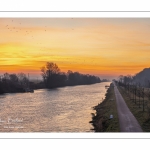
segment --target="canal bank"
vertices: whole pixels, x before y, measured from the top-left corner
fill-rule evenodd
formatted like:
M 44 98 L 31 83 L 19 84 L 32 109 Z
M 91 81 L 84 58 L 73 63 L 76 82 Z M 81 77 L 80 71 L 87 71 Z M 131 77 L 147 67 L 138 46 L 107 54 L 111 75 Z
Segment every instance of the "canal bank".
M 0 132 L 94 132 L 90 129 L 94 127 L 88 122 L 91 120 L 91 113 L 95 113 L 92 107 L 98 104 L 105 96 L 106 90 L 105 85 L 110 85 L 110 82 L 104 82 L 100 83 L 88 85 L 70 86 L 53 89 L 43 89 L 35 90 L 34 93 L 12 93 L 0 95 L 0 110 L 6 110 L 4 111 L 0 111 L 0 116 L 1 120 L 7 120 L 10 118 L 14 120 L 18 118 L 24 120 L 18 123 L 12 124 L 9 129 L 7 122 L 8 121 L 1 123 Z
M 94 113 L 92 113 L 92 121 L 89 122 L 93 125 L 93 127 L 92 131 L 93 130 L 96 132 L 119 132 L 119 124 L 117 110 L 116 101 L 114 91 L 114 87 L 112 83 L 111 82 L 110 86 L 107 91 L 105 95 L 105 98 L 101 103 L 94 107 L 92 108 L 96 111 L 94 115 Z

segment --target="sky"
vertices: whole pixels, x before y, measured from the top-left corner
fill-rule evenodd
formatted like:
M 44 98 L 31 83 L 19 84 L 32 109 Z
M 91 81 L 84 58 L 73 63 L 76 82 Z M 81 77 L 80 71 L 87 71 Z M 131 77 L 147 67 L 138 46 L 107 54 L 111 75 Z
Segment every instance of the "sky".
M 150 19 L 146 18 L 0 18 L 0 75 L 6 72 L 11 73 L 16 73 L 23 72 L 27 74 L 29 73 L 31 77 L 40 78 L 41 74 L 40 68 L 48 62 L 52 62 L 56 63 L 62 72 L 67 72 L 68 70 L 77 71 L 84 74 L 90 74 L 98 76 L 102 79 L 105 78 L 111 79 L 116 78 L 120 75 L 134 75 L 145 68 L 149 68 L 150 66 Z

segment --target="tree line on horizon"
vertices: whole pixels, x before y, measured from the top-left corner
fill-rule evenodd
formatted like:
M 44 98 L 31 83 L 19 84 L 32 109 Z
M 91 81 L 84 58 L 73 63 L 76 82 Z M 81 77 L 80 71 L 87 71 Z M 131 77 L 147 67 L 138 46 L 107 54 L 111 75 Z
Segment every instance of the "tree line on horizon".
M 36 83 L 30 82 L 26 74 L 22 73 L 14 74 L 16 73 L 11 74 L 7 73 L 4 73 L 4 74 L 0 76 L 0 94 L 5 93 L 11 93 L 22 92 L 26 92 L 26 89 L 29 88 L 29 85 L 31 89 L 32 88 L 36 89 L 41 88 L 43 87 L 42 83 Z
M 82 74 L 78 72 L 74 72 L 70 70 L 67 71 L 67 73 L 63 72 L 61 72 L 59 68 L 56 63 L 51 62 L 47 62 L 45 66 L 41 68 L 43 80 L 46 86 L 46 88 L 53 88 L 65 86 L 82 85 L 92 84 L 101 82 L 100 78 L 96 76 L 87 74 Z
M 99 83 L 101 82 L 101 79 L 99 77 L 92 75 L 86 74 L 82 74 L 78 72 L 74 72 L 70 70 L 67 71 L 67 73 L 63 72 L 61 72 L 59 67 L 55 63 L 51 62 L 47 62 L 46 65 L 41 68 L 42 75 L 43 81 L 36 83 L 29 81 L 29 80 L 26 74 L 23 73 L 13 74 L 6 73 L 2 76 L 0 76 L 0 94 L 4 93 L 8 93 L 25 92 L 25 89 L 30 87 L 30 88 L 35 89 L 50 88 L 48 89 L 54 88 L 66 86 L 82 85 L 86 85 L 90 84 Z
M 121 85 L 128 85 L 126 84 L 134 85 L 142 87 L 150 88 L 150 68 L 144 68 L 143 70 L 138 73 L 134 75 L 125 75 L 127 76 L 120 75 L 118 78 L 118 83 Z
M 143 112 L 145 111 L 145 107 L 147 107 L 147 109 L 149 117 L 150 119 L 150 108 L 148 102 L 149 99 L 150 101 L 150 90 L 149 92 L 150 86 L 150 68 L 144 68 L 143 70 L 138 73 L 134 75 L 120 75 L 118 78 L 118 80 L 112 80 L 116 82 L 116 84 L 120 86 L 123 91 L 122 93 L 125 93 L 127 97 L 135 103 L 135 107 L 137 104 L 138 108 L 140 108 L 142 107 Z

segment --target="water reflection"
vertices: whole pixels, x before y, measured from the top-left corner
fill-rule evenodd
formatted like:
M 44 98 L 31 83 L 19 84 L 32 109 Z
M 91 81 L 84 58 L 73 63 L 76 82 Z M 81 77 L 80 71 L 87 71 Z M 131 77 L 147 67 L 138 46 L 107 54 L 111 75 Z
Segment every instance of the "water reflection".
M 105 93 L 107 89 L 105 89 L 105 85 L 109 85 L 109 82 L 100 83 L 91 85 L 84 85 L 68 87 L 58 88 L 50 90 L 45 89 L 37 90 L 33 93 L 25 93 L 9 94 L 1 95 L 0 97 L 0 131 L 5 132 L 12 132 L 10 131 L 17 132 L 91 132 L 92 125 L 88 122 L 91 120 L 91 113 L 95 111 L 91 108 L 96 105 L 105 97 Z M 9 129 L 8 122 L 8 118 L 9 118 L 15 121 L 11 124 Z M 21 122 L 15 122 L 16 118 L 24 120 Z M 6 122 L 1 122 L 1 121 L 6 120 Z

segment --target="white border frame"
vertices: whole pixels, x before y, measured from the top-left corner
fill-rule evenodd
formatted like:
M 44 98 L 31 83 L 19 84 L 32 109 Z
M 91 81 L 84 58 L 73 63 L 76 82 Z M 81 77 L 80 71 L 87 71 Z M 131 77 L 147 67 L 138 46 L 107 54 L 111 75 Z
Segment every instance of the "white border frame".
M 149 18 L 150 16 L 150 11 L 143 11 L 139 12 L 135 11 L 130 12 L 118 11 L 115 12 L 111 11 L 103 11 L 99 12 L 95 11 L 88 11 L 90 12 L 84 11 L 78 11 L 80 12 L 74 11 L 58 11 L 60 12 L 52 11 L 51 12 L 45 11 L 35 11 L 25 12 L 27 11 L 9 12 L 11 11 L 7 12 L 1 11 L 0 13 L 0 17 L 3 18 L 14 18 L 12 17 L 21 18 L 71 18 L 75 17 L 78 18 Z
M 86 12 L 82 11 L 77 12 L 77 11 L 72 12 L 62 11 L 57 12 L 55 11 L 49 12 L 39 11 L 35 12 L 31 11 L 30 12 L 20 11 L 16 12 L 6 11 L 1 11 L 0 14 L 0 18 L 70 18 L 68 17 L 74 18 L 72 17 L 79 18 L 150 18 L 150 12 L 142 11 L 144 12 L 129 12 L 119 11 L 115 12 L 109 11 L 96 12 L 92 11 L 90 12 L 84 11 Z M 33 139 L 59 139 L 148 139 L 150 138 L 150 134 L 146 132 L 147 133 L 106 133 L 108 132 L 98 133 L 41 133 L 37 132 L 29 133 L 16 133 L 11 132 L 13 133 L 0 133 L 0 139 Z

